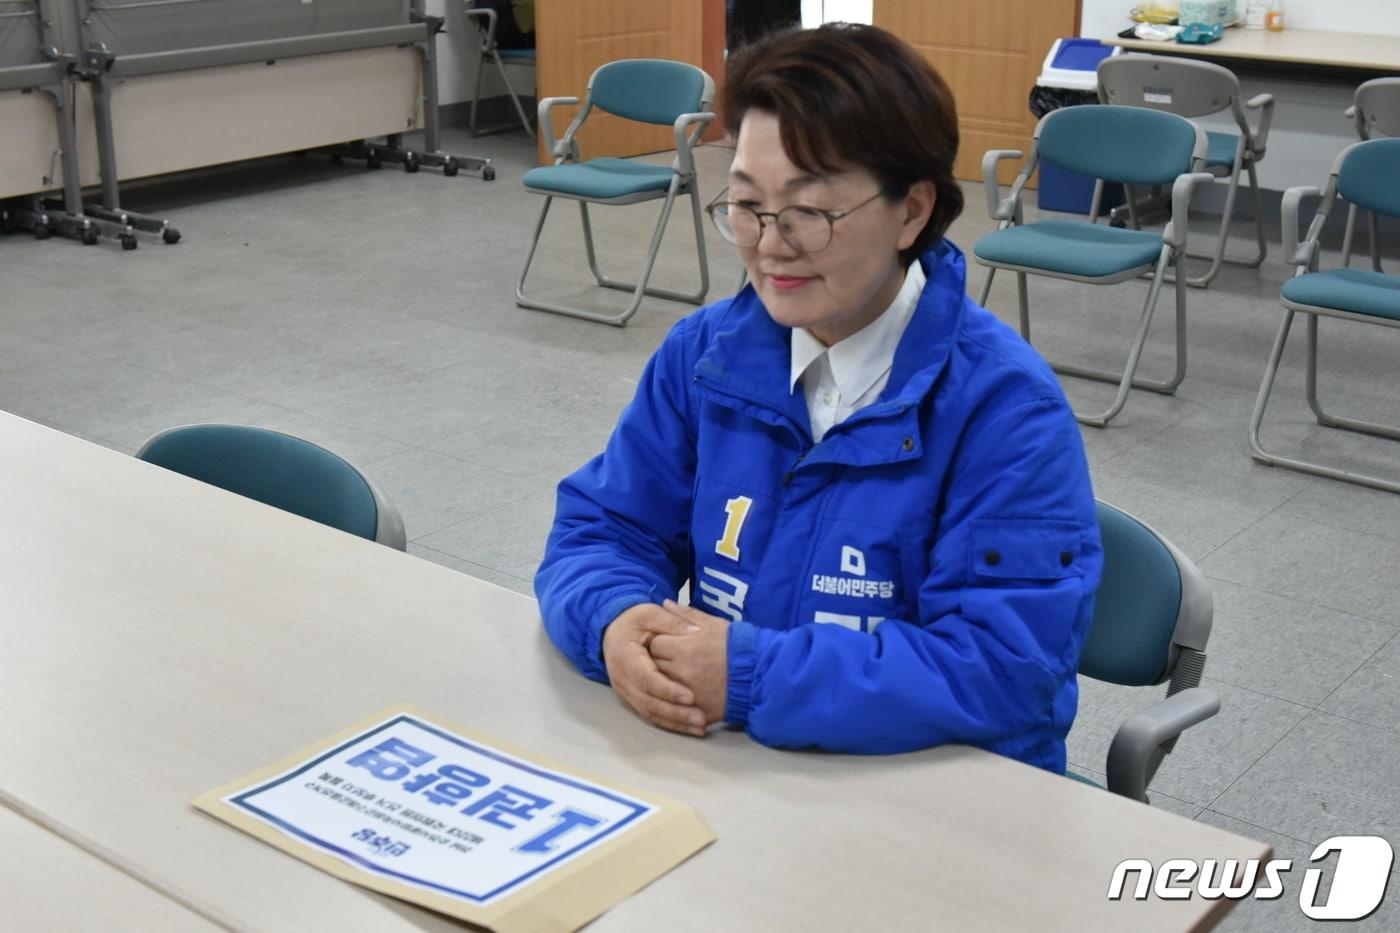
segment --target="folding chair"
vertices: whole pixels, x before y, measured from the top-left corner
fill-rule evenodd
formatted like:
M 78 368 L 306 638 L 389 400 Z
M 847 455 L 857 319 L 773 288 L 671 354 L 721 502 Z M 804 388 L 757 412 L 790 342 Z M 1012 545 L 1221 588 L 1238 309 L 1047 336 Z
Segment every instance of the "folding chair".
M 470 110 L 469 131 L 473 137 L 510 130 L 511 124 L 478 131 L 477 118 L 484 67 L 488 57 L 493 61 L 503 81 L 520 120 L 521 127 L 534 139 L 536 134 L 505 66 L 506 62 L 534 66 L 536 62 L 536 50 L 532 48 L 501 48 L 497 42 L 498 12 L 490 7 L 477 7 L 473 5 L 476 0 L 466 0 L 465 17 L 475 21 L 481 35 L 481 43 Z
M 1335 162 L 1305 240 L 1298 243 L 1300 200 L 1319 193 L 1316 187 L 1297 187 L 1286 190 L 1282 204 L 1284 247 L 1296 267 L 1294 277 L 1285 283 L 1280 293 L 1284 311 L 1251 420 L 1249 438 L 1253 458 L 1260 462 L 1393 492 L 1400 492 L 1400 482 L 1267 452 L 1260 441 L 1260 428 L 1295 313 L 1307 314 L 1306 399 L 1319 424 L 1388 439 L 1400 440 L 1400 428 L 1329 414 L 1319 403 L 1317 388 L 1318 320 L 1320 316 L 1400 328 L 1400 276 L 1346 267 L 1350 252 L 1344 253 L 1342 268 L 1319 273 L 1319 238 L 1333 199 L 1338 195 L 1355 206 L 1377 213 L 1400 217 L 1400 139 L 1379 139 L 1355 143 L 1340 154 Z
M 137 458 L 245 497 L 401 551 L 406 549 L 406 533 L 400 513 L 360 470 L 336 454 L 304 439 L 259 427 L 205 423 L 172 428 L 151 437 L 136 454 Z
M 1101 501 L 1096 504 L 1104 556 L 1102 580 L 1096 597 L 1095 616 L 1081 659 L 1079 674 L 1127 687 L 1168 683 L 1166 698 L 1129 718 L 1116 732 L 1106 759 L 1107 790 L 1148 804 L 1147 787 L 1182 732 L 1219 713 L 1220 698 L 1200 685 L 1206 660 L 1206 646 L 1213 623 L 1213 600 L 1205 579 L 1194 563 L 1163 537 L 1136 518 Z M 1098 787 L 1087 777 L 1067 771 L 1066 776 Z
M 526 190 L 546 196 L 516 289 L 516 301 L 519 306 L 622 327 L 635 313 L 645 295 L 700 305 L 709 289 L 709 278 L 693 149 L 715 114 L 709 110 L 714 98 L 714 82 L 704 71 L 691 65 L 672 61 L 642 59 L 612 62 L 597 69 L 591 77 L 584 103 L 561 139 L 555 140 L 550 112 L 553 106 L 579 104 L 578 97 L 545 98 L 538 103 L 539 124 L 555 157 L 555 164 L 529 170 L 522 179 Z M 586 254 L 593 275 L 600 286 L 634 293 L 629 306 L 619 314 L 608 314 L 546 302 L 525 296 L 524 286 L 553 199 L 577 200 L 580 208 Z M 638 280 L 635 284 L 610 279 L 600 271 L 596 258 L 587 204 L 621 205 L 665 199 Z M 677 156 L 669 168 L 615 158 L 596 158 L 582 162 L 576 135 L 594 108 L 626 119 L 673 127 Z M 697 292 L 688 293 L 647 286 L 675 199 L 683 195 L 690 196 L 700 272 L 700 286 Z
M 1186 375 L 1186 299 L 1181 275 L 1174 277 L 1176 293 L 1176 368 L 1172 379 L 1161 381 L 1136 378 L 1136 371 L 1167 268 L 1180 263 L 1186 251 L 1188 202 L 1196 186 L 1215 177 L 1199 170 L 1206 156 L 1207 140 L 1203 131 L 1184 117 L 1140 108 L 1096 105 L 1065 108 L 1045 115 L 1037 126 L 1030 155 L 1004 200 L 995 177 L 999 161 L 1023 156 L 1018 150 L 991 150 L 984 156 L 983 170 L 988 209 L 999 228 L 976 243 L 974 257 L 989 270 L 978 302 L 985 306 L 997 268 L 1016 272 L 1021 335 L 1030 341 L 1027 276 L 1032 274 L 1097 285 L 1111 285 L 1151 274 L 1151 282 L 1124 372 L 1118 373 L 1066 364 L 1055 364 L 1058 373 L 1119 385 L 1111 407 L 1094 416 L 1075 412 L 1079 422 L 1102 428 L 1123 409 L 1131 386 L 1171 395 Z M 1162 234 L 1104 226 L 1090 221 L 1052 220 L 1023 223 L 1022 190 L 1040 160 L 1109 182 L 1171 186 L 1171 218 Z
M 1202 276 L 1187 279 L 1188 286 L 1207 287 L 1219 273 L 1223 261 L 1256 268 L 1265 260 L 1267 248 L 1256 166 L 1263 158 L 1273 115 L 1274 100 L 1272 94 L 1261 94 L 1241 104 L 1241 90 L 1237 77 L 1225 67 L 1208 62 L 1149 55 L 1123 55 L 1105 59 L 1098 67 L 1099 97 L 1103 103 L 1156 109 L 1191 118 L 1230 110 L 1240 134 L 1208 132 L 1205 171 L 1229 181 L 1218 237 L 1212 253 L 1188 253 L 1189 258 L 1210 259 L 1211 265 Z M 1257 254 L 1251 259 L 1226 259 L 1224 253 L 1242 170 L 1248 172 L 1257 237 Z M 1135 229 L 1139 228 L 1139 211 L 1132 190 L 1126 192 L 1127 208 Z M 1244 109 L 1261 110 L 1258 129 L 1251 129 Z
M 1354 119 L 1359 139 L 1367 140 L 1377 136 L 1400 137 L 1400 78 L 1390 77 L 1373 79 L 1362 84 L 1356 89 L 1353 107 L 1347 108 L 1346 115 Z M 1372 212 L 1368 215 L 1372 265 L 1374 271 L 1381 272 L 1379 222 L 1376 214 Z M 1343 249 L 1347 265 L 1351 254 L 1357 208 L 1353 203 L 1348 210 Z

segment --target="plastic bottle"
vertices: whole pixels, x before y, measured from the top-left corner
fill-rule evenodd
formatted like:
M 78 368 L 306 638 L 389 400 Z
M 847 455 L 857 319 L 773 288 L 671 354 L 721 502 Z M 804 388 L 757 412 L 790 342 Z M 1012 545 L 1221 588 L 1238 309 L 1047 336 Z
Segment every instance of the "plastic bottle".
M 1265 29 L 1268 4 L 1268 0 L 1248 0 L 1245 16 L 1245 27 L 1249 29 Z
M 1271 31 L 1283 31 L 1285 27 L 1285 23 L 1284 0 L 1270 0 L 1268 11 L 1266 17 L 1266 28 Z

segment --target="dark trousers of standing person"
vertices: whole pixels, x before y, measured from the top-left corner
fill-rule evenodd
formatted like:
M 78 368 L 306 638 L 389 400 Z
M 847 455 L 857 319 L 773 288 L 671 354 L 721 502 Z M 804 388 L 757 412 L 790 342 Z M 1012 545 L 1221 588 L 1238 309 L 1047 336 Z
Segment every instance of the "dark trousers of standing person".
M 536 47 L 536 37 L 533 29 L 527 32 L 522 30 L 516 19 L 515 4 L 510 0 L 477 0 L 473 7 L 478 9 L 491 8 L 497 13 L 496 35 L 496 45 L 501 49 L 527 49 Z
M 771 31 L 801 24 L 800 0 L 732 0 L 729 11 L 727 43 L 731 52 Z

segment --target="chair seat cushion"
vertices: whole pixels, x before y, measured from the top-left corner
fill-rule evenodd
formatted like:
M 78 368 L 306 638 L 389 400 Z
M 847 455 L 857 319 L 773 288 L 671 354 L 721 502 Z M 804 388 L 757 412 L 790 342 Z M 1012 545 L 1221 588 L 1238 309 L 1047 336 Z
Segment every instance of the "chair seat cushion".
M 532 48 L 510 49 L 497 47 L 497 52 L 503 60 L 510 60 L 523 61 L 528 60 L 533 61 L 536 57 L 536 49 Z
M 1285 300 L 1295 304 L 1334 309 L 1400 321 L 1400 277 L 1362 269 L 1337 269 L 1323 272 L 1307 274 L 1290 279 L 1283 285 L 1282 295 Z
M 983 237 L 973 249 L 977 258 L 987 263 L 1017 266 L 1089 278 L 1110 276 L 1155 263 L 1163 246 L 1160 234 L 1111 227 L 1078 221 L 1047 220 L 997 231 Z
M 543 193 L 560 194 L 590 199 L 607 200 L 648 192 L 665 192 L 674 176 L 671 168 L 615 158 L 597 158 L 585 162 L 537 167 L 526 172 L 522 180 L 526 188 Z
M 1232 167 L 1239 138 L 1237 134 L 1213 132 L 1207 132 L 1208 144 L 1206 163 L 1209 166 L 1219 166 Z

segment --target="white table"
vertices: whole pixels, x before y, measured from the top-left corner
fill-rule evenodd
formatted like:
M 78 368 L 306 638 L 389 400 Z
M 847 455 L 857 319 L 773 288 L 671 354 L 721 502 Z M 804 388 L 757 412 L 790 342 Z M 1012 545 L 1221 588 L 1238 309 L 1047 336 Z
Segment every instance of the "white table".
M 942 929 L 1120 931 L 1208 929 L 1230 906 L 1226 901 L 1108 902 L 1105 895 L 1114 865 L 1125 857 L 1265 858 L 1268 846 L 969 748 L 950 747 L 890 758 L 778 753 L 728 730 L 700 740 L 661 733 L 625 712 L 607 689 L 579 678 L 546 641 L 533 600 L 453 571 L 287 515 L 8 415 L 0 416 L 0 704 L 7 754 L 0 757 L 0 792 L 118 857 L 125 871 L 230 926 L 260 930 L 449 930 L 449 921 L 340 882 L 191 809 L 188 801 L 391 704 L 405 700 L 583 769 L 690 803 L 717 832 L 719 841 L 595 923 L 596 930 L 730 931 Z M 98 892 L 109 914 L 129 917 L 134 903 Z M 153 914 L 146 930 L 187 928 Z
M 201 933 L 219 928 L 71 844 L 10 811 L 0 807 L 0 911 L 6 930 L 51 933 L 86 933 L 99 928 L 110 933 L 140 933 L 157 928 Z

